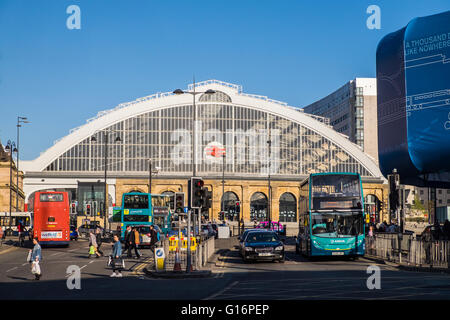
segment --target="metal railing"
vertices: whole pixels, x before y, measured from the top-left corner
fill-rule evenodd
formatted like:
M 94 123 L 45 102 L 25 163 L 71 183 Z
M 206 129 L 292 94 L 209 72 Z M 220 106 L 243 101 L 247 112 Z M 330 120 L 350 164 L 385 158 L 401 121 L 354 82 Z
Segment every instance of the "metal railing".
M 191 251 L 191 264 L 194 268 L 194 269 L 198 270 L 205 266 L 215 251 L 215 246 L 214 237 L 211 237 L 204 239 L 199 243 L 198 243 L 195 251 Z M 176 251 L 169 251 L 169 240 L 165 239 L 163 243 L 165 254 L 164 271 L 173 271 L 175 266 L 176 258 Z M 187 259 L 187 252 L 185 249 L 178 252 L 178 256 L 182 271 L 186 271 Z
M 416 239 L 412 236 L 403 234 L 400 238 L 397 234 L 378 234 L 373 237 L 366 237 L 366 254 L 370 256 L 397 263 L 405 264 L 410 266 L 423 267 L 428 267 L 449 268 L 450 256 L 450 240 L 439 240 L 427 241 L 420 239 Z

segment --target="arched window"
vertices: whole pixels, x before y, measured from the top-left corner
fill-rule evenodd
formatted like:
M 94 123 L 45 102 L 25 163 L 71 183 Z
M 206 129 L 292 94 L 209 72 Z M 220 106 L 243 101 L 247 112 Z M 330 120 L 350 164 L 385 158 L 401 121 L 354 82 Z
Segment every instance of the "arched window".
M 252 196 L 250 200 L 250 218 L 253 222 L 254 220 L 258 221 L 267 221 L 268 200 L 266 195 L 265 194 L 260 192 L 255 192 Z
M 279 203 L 279 221 L 282 222 L 296 222 L 297 220 L 297 205 L 295 196 L 291 193 L 283 193 L 280 198 Z
M 369 214 L 370 220 L 370 222 L 375 223 L 379 222 L 380 201 L 375 195 L 371 194 L 370 194 L 365 197 L 364 204 L 365 208 L 365 213 Z
M 239 199 L 237 195 L 233 192 L 225 192 L 221 200 L 221 211 L 224 211 L 226 219 L 232 221 L 238 221 L 239 217 L 239 215 L 236 209 L 236 202 L 240 200 Z

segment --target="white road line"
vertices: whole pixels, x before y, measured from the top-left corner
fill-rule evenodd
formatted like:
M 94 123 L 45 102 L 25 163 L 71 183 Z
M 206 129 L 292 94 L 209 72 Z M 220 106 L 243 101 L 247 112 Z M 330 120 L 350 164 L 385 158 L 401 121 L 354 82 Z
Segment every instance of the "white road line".
M 64 254 L 64 252 L 57 252 L 51 255 L 49 256 L 55 256 L 60 254 Z
M 87 266 L 88 265 L 85 265 L 81 267 L 80 270 Z
M 222 294 L 226 291 L 228 290 L 239 283 L 239 281 L 236 281 L 232 283 L 228 286 L 222 290 L 202 300 L 209 300 L 214 298 Z
M 19 267 L 14 267 L 6 271 L 7 272 L 17 269 Z
M 21 265 L 24 266 L 30 263 L 27 262 Z

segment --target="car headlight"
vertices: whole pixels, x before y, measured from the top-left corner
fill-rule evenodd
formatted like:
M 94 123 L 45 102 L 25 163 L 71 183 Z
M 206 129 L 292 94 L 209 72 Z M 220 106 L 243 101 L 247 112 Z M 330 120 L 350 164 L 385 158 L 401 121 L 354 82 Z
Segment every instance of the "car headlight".
M 277 251 L 280 251 L 284 249 L 284 247 L 282 246 L 278 246 L 274 249 Z
M 255 249 L 252 247 L 245 247 L 245 251 L 252 251 Z

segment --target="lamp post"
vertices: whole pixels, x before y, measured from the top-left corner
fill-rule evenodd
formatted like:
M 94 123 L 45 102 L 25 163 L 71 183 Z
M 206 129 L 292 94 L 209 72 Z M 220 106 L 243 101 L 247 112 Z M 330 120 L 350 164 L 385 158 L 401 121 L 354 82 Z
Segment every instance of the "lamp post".
M 107 181 L 107 176 L 108 146 L 108 142 L 109 134 L 113 132 L 117 133 L 117 131 L 111 129 L 108 129 L 104 130 L 100 130 L 96 132 L 102 132 L 103 134 L 104 146 L 104 200 L 103 204 L 104 226 L 104 231 L 106 231 L 106 224 L 107 220 L 106 218 L 107 214 L 106 210 L 108 198 Z M 122 141 L 119 136 L 117 136 L 114 141 L 115 143 L 120 142 Z M 91 139 L 92 142 L 96 142 L 98 140 L 93 135 Z M 96 214 L 95 212 L 94 215 Z
M 29 120 L 28 122 L 26 117 L 17 116 L 17 156 L 16 154 L 17 161 L 17 166 L 16 164 L 17 170 L 16 187 L 17 187 L 16 206 L 16 210 L 18 210 L 19 206 L 19 149 L 20 151 L 19 142 L 19 128 L 20 128 L 22 123 L 30 123 Z
M 192 173 L 192 177 L 196 177 L 196 117 L 196 113 L 195 96 L 198 94 L 213 94 L 216 92 L 210 89 L 204 92 L 198 92 L 194 89 L 196 88 L 195 83 L 195 77 L 193 83 L 193 91 L 184 91 L 180 89 L 173 90 L 173 93 L 177 95 L 184 94 L 191 94 L 193 97 L 192 124 L 192 133 L 193 131 L 192 138 L 192 167 L 193 171 Z M 191 259 L 190 244 L 187 247 L 187 265 L 186 270 L 189 274 L 191 267 Z M 188 243 L 190 243 L 190 229 L 189 231 L 191 218 L 190 213 L 188 215 L 188 230 L 187 234 L 188 238 Z M 197 210 L 192 208 L 193 212 L 197 212 Z M 199 226 L 199 232 L 200 230 L 200 224 Z M 194 230 L 195 232 L 195 227 Z
M 13 189 L 12 182 L 12 171 L 13 161 L 12 154 L 18 152 L 15 142 L 8 140 L 5 150 L 6 151 L 10 153 L 10 181 L 9 188 L 10 193 L 9 210 L 9 235 L 11 234 L 12 230 L 11 231 L 12 225 L 12 187 Z
M 152 159 L 148 159 L 149 163 L 149 191 L 150 195 L 152 192 L 151 188 L 152 184 L 152 178 L 153 174 L 157 174 L 159 172 L 160 168 L 161 167 L 155 167 L 155 170 L 153 170 Z
M 267 141 L 268 147 L 268 193 L 269 197 L 268 209 L 268 217 L 269 221 L 268 225 L 269 231 L 271 228 L 271 220 L 272 222 L 271 213 L 271 203 L 272 199 L 271 184 L 271 171 L 270 173 L 271 167 L 270 157 L 271 155 L 271 143 L 272 143 L 271 139 L 270 122 L 269 125 L 269 136 Z

